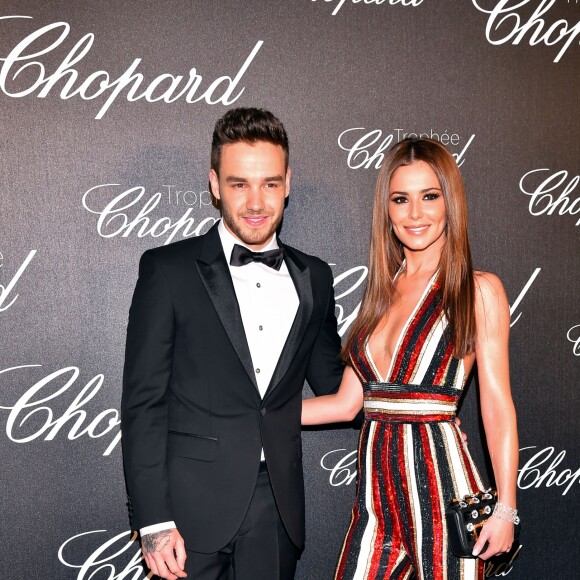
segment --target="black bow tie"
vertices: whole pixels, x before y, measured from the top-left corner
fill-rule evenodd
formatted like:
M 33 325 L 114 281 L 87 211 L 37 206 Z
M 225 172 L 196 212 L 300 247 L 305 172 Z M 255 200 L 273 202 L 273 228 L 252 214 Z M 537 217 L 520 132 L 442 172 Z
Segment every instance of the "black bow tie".
M 235 267 L 247 265 L 251 262 L 256 262 L 264 264 L 278 271 L 283 263 L 284 251 L 282 248 L 260 252 L 254 252 L 243 246 L 235 244 L 233 248 L 230 261 L 230 265 Z

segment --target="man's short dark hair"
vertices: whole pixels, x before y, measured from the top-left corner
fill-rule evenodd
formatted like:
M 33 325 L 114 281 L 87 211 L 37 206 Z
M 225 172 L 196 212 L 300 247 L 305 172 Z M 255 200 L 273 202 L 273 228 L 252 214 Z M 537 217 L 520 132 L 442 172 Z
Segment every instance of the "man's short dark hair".
M 288 168 L 289 148 L 288 138 L 284 127 L 280 120 L 267 110 L 255 108 L 235 108 L 230 110 L 217 121 L 213 133 L 211 151 L 211 167 L 218 175 L 220 162 L 221 150 L 224 145 L 240 142 L 253 143 L 263 141 L 281 146 L 284 152 L 286 169 Z

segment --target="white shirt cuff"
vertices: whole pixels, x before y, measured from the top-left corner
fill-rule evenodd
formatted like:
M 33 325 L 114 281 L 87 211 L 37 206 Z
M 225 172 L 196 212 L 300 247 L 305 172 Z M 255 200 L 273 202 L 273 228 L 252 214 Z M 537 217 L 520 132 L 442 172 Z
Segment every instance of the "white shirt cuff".
M 165 522 L 157 524 L 146 526 L 140 529 L 140 534 L 142 538 L 145 535 L 172 528 L 176 528 L 174 521 L 168 521 L 170 522 Z

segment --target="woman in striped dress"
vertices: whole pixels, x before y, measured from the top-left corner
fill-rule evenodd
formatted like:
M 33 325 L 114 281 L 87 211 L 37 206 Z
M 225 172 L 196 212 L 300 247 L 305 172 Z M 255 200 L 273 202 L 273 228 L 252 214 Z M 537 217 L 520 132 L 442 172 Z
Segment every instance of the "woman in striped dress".
M 347 364 L 340 389 L 336 394 L 303 401 L 302 424 L 315 424 L 351 420 L 364 405 L 364 421 L 359 440 L 357 493 L 351 520 L 340 555 L 335 578 L 339 580 L 396 579 L 470 580 L 483 578 L 483 560 L 510 549 L 514 531 L 518 453 L 516 418 L 510 391 L 508 354 L 509 308 L 502 284 L 495 275 L 472 270 L 467 228 L 466 200 L 459 168 L 445 147 L 435 140 L 404 140 L 393 147 L 383 162 L 376 184 L 367 286 L 358 316 L 344 345 L 342 354 Z M 499 497 L 498 507 L 483 528 L 474 552 L 478 559 L 458 559 L 449 550 L 444 511 L 451 499 L 485 488 L 454 420 L 458 401 L 476 359 L 479 379 L 481 411 Z

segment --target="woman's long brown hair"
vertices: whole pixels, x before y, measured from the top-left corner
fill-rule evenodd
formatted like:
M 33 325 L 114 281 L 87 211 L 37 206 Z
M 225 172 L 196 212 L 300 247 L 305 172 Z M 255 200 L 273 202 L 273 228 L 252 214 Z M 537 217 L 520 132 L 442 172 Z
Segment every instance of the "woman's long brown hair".
M 390 180 L 393 173 L 399 166 L 406 166 L 418 161 L 424 161 L 433 169 L 439 181 L 443 194 L 446 211 L 446 240 L 439 263 L 440 271 L 438 280 L 441 285 L 443 306 L 448 319 L 454 345 L 454 356 L 461 358 L 474 350 L 476 333 L 474 277 L 468 236 L 467 205 L 463 181 L 458 167 L 452 156 L 440 142 L 429 139 L 405 139 L 394 146 L 385 157 L 376 181 L 370 245 L 369 269 L 366 287 L 359 313 L 343 346 L 342 357 L 346 363 L 354 343 L 360 339 L 366 341 L 381 321 L 393 303 L 395 288 L 394 283 L 396 274 L 404 260 L 403 246 L 391 230 L 388 209 Z

